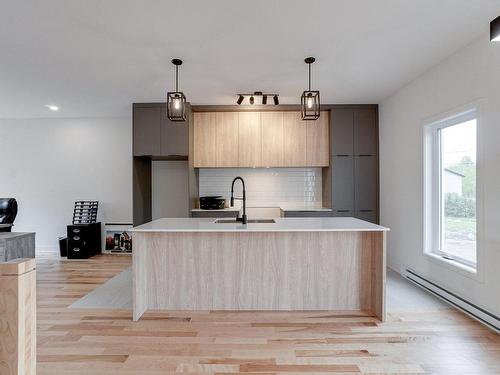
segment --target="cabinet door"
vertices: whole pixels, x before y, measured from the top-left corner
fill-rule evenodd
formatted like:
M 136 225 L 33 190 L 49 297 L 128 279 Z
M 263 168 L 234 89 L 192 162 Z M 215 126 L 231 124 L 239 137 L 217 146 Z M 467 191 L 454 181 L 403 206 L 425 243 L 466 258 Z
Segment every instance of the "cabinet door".
M 238 112 L 238 167 L 260 167 L 261 165 L 262 142 L 261 121 L 261 112 Z
M 204 167 L 216 167 L 216 114 L 213 112 L 195 112 L 193 115 L 194 122 L 193 126 L 194 132 L 194 146 L 193 155 L 194 161 L 193 163 L 195 168 Z
M 185 122 L 178 122 L 170 121 L 167 116 L 166 109 L 162 107 L 161 114 L 161 156 L 188 156 L 189 152 L 189 123 L 187 119 Z
M 306 164 L 310 167 L 323 167 L 329 165 L 329 116 L 327 111 L 322 111 L 320 116 L 317 120 L 311 121 L 304 121 L 306 125 Z
M 160 155 L 161 148 L 160 145 L 161 109 L 160 107 L 135 107 L 133 110 L 133 156 L 143 156 Z
M 332 156 L 345 155 L 353 155 L 354 151 L 354 143 L 353 110 L 349 109 L 331 109 L 331 152 Z
M 284 167 L 303 167 L 307 165 L 306 154 L 306 121 L 302 121 L 300 112 L 284 112 L 283 118 L 284 140 Z
M 337 157 L 333 157 L 332 162 L 332 208 L 334 212 L 334 216 L 353 216 L 355 206 L 354 202 L 355 198 L 354 193 L 355 190 L 354 185 L 354 156 L 339 156 Z M 351 213 L 348 215 L 343 215 L 343 213 Z
M 355 155 L 376 155 L 378 147 L 377 125 L 376 110 L 374 109 L 356 109 L 354 112 L 354 151 Z
M 262 136 L 262 159 L 261 163 L 263 167 L 281 167 L 285 164 L 283 163 L 284 151 L 284 142 L 283 119 L 283 112 L 261 112 Z
M 363 212 L 367 213 L 372 211 L 377 212 L 378 190 L 378 173 L 377 156 L 356 156 L 354 169 L 355 171 L 355 208 L 356 212 Z
M 216 167 L 238 167 L 238 158 L 239 154 L 238 152 L 239 146 L 238 123 L 238 112 L 216 112 Z

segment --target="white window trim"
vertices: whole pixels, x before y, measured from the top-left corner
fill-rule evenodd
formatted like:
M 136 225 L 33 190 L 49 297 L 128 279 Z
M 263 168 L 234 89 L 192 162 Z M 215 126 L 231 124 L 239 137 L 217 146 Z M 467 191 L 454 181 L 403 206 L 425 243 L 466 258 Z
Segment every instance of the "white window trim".
M 433 260 L 453 269 L 462 271 L 468 274 L 472 274 L 477 275 L 481 265 L 479 239 L 481 221 L 480 216 L 482 210 L 480 202 L 479 173 L 479 121 L 478 110 L 475 106 L 466 110 L 458 111 L 453 115 L 444 116 L 439 120 L 431 122 L 424 126 L 424 160 L 423 164 L 424 168 L 424 193 L 424 254 L 428 256 Z M 440 250 L 441 246 L 442 224 L 441 183 L 441 153 L 440 130 L 464 122 L 468 121 L 476 119 L 477 143 L 477 161 L 476 166 L 477 170 L 476 179 L 478 180 L 476 186 L 476 215 L 477 219 L 476 234 L 476 265 L 461 259 L 450 259 Z

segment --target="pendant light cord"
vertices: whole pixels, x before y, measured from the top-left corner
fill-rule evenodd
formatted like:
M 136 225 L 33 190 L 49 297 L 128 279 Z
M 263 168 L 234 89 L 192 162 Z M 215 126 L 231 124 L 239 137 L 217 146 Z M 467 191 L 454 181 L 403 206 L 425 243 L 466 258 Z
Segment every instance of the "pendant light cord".
M 178 92 L 178 65 L 176 65 L 176 92 Z
M 311 91 L 311 63 L 308 64 L 309 76 L 309 91 Z

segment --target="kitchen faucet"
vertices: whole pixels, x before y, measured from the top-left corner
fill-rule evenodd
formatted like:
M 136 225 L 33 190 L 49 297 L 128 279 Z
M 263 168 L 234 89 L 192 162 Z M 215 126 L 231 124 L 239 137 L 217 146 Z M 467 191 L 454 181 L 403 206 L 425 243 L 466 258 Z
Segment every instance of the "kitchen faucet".
M 230 206 L 234 208 L 234 201 L 235 199 L 244 201 L 243 202 L 243 213 L 241 218 L 239 217 L 239 211 L 237 216 L 236 221 L 241 221 L 243 225 L 244 224 L 247 224 L 246 205 L 246 192 L 244 180 L 240 177 L 239 176 L 234 178 L 232 182 L 231 191 Z M 236 181 L 236 180 L 240 180 L 242 184 L 243 192 L 243 193 L 242 197 L 234 197 L 234 185 Z

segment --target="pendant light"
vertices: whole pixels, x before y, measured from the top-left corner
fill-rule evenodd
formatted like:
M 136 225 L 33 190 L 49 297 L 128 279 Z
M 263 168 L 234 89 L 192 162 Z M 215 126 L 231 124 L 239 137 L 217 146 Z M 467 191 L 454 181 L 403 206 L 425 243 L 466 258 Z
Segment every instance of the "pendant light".
M 301 110 L 302 120 L 317 120 L 320 116 L 320 91 L 311 91 L 311 64 L 315 62 L 315 57 L 309 57 L 304 60 L 307 65 L 308 63 L 308 78 L 309 86 L 307 91 L 304 91 L 301 97 Z
M 167 116 L 169 120 L 174 121 L 186 121 L 186 98 L 183 92 L 178 91 L 178 70 L 179 66 L 183 63 L 181 59 L 173 59 L 172 62 L 175 66 L 175 92 L 167 92 Z
M 490 41 L 495 42 L 500 42 L 500 16 L 490 22 Z

